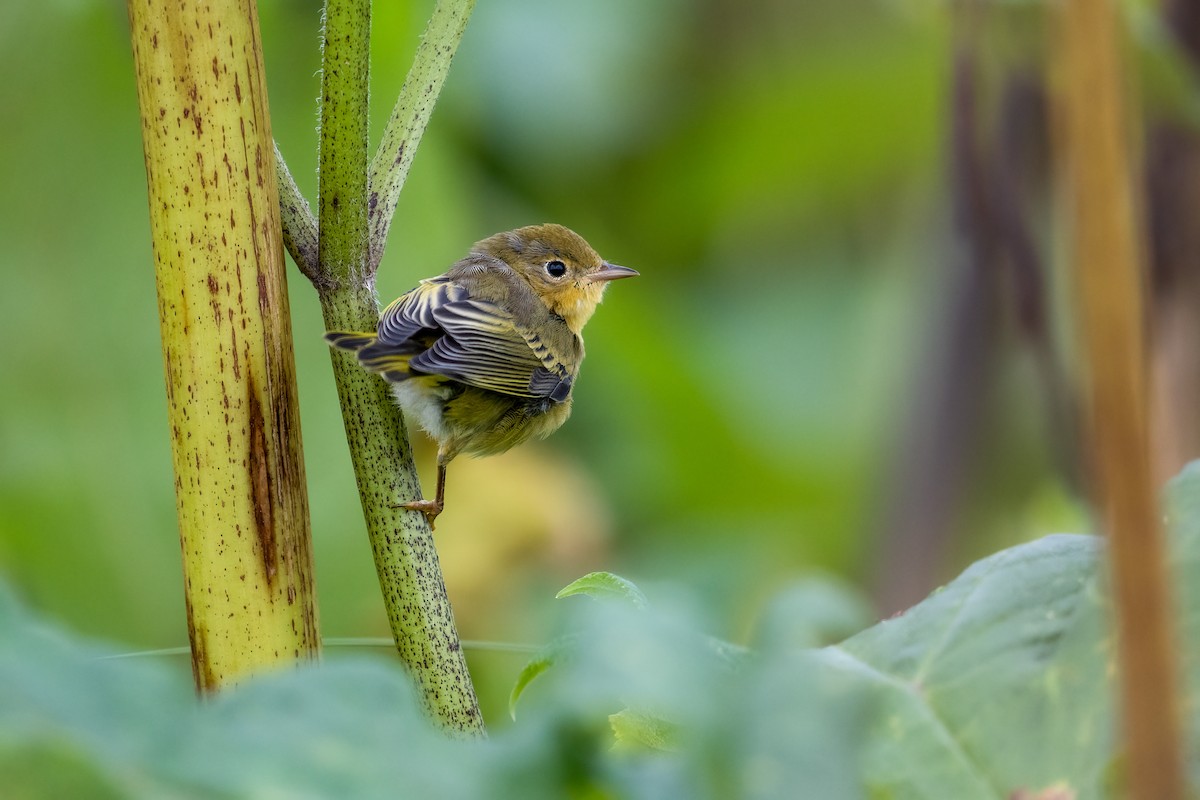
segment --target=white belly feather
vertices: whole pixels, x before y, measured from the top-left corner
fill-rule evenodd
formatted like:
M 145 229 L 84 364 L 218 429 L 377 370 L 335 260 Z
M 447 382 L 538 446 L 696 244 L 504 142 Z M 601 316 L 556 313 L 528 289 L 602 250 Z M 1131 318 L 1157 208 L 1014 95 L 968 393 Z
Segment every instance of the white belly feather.
M 414 421 L 433 438 L 439 442 L 444 442 L 448 437 L 448 432 L 442 420 L 442 407 L 450 390 L 438 391 L 411 379 L 391 384 L 393 392 L 407 420 Z

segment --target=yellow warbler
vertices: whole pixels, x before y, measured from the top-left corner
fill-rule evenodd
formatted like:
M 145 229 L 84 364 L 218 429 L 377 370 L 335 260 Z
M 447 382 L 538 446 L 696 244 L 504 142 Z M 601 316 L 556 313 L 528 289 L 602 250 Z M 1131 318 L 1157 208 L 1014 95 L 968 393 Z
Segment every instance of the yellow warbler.
M 572 389 L 585 353 L 581 330 L 594 312 L 609 281 L 638 275 L 635 270 L 605 262 L 582 237 L 561 225 L 542 224 L 499 233 L 475 244 L 468 255 L 439 277 L 427 279 L 385 308 L 375 332 L 328 332 L 325 337 L 331 345 L 355 352 L 362 366 L 388 379 L 403 411 L 439 443 L 436 499 L 408 502 L 404 507 L 425 513 L 431 524 L 444 507 L 446 465 L 460 453 L 483 455 L 498 454 L 535 436 L 544 438 L 559 428 L 571 413 Z

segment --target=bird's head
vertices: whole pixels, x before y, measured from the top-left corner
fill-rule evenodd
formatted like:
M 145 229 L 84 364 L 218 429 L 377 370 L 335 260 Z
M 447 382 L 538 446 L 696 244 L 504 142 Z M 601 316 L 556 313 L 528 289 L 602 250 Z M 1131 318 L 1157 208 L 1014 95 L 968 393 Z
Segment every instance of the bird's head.
M 639 275 L 635 270 L 607 262 L 580 236 L 566 227 L 555 224 L 540 224 L 497 234 L 476 244 L 475 251 L 503 260 L 528 282 L 537 296 L 576 333 L 580 332 L 601 300 L 609 281 Z

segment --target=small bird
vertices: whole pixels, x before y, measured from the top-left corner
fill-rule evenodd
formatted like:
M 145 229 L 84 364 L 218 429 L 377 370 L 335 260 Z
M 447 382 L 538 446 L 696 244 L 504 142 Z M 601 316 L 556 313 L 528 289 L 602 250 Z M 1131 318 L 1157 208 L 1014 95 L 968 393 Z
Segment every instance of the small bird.
M 402 507 L 424 512 L 431 526 L 444 507 L 446 466 L 459 454 L 488 455 L 501 453 L 535 436 L 543 439 L 559 428 L 571 413 L 573 388 L 585 352 L 581 331 L 597 307 L 609 281 L 638 275 L 638 271 L 604 261 L 580 235 L 558 224 L 541 224 L 496 234 L 475 244 L 468 255 L 439 277 L 427 279 L 385 308 L 375 332 L 328 332 L 324 337 L 330 345 L 356 353 L 361 366 L 388 379 L 401 409 L 438 442 L 436 499 L 407 502 Z

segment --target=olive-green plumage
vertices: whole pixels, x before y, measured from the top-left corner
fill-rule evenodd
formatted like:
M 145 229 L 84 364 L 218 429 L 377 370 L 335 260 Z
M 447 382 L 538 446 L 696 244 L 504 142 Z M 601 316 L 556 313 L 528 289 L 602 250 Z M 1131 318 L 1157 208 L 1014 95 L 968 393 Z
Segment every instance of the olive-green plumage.
M 427 514 L 431 522 L 443 508 L 445 467 L 459 453 L 486 455 L 500 453 L 533 437 L 545 437 L 559 428 L 570 414 L 573 386 L 585 353 L 581 332 L 611 280 L 637 275 L 637 271 L 605 262 L 579 235 L 561 225 L 543 224 L 500 233 L 476 243 L 469 254 L 439 277 L 427 279 L 384 309 L 376 332 L 329 332 L 325 338 L 331 345 L 356 352 L 361 365 L 391 381 L 396 398 L 408 417 L 415 420 L 439 443 L 437 499 L 405 504 Z

